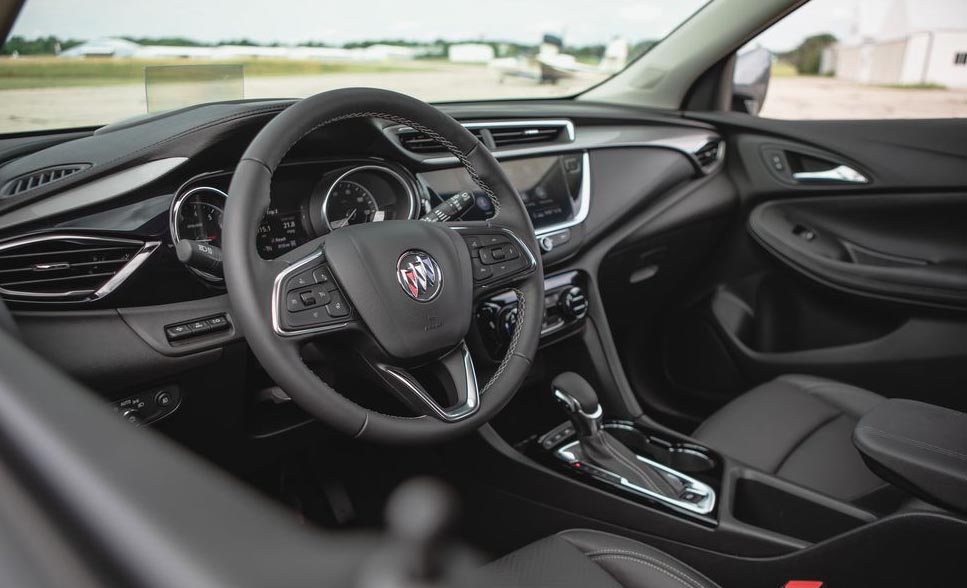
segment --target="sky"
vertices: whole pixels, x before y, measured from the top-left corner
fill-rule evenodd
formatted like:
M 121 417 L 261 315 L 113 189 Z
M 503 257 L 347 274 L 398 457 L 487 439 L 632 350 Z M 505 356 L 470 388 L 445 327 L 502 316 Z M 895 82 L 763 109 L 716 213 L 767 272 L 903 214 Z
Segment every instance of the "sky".
M 268 0 L 28 0 L 12 32 L 27 37 L 54 35 L 63 38 L 89 39 L 112 36 L 152 37 L 179 36 L 207 42 L 244 38 L 266 43 L 297 44 L 313 40 L 339 45 L 349 41 L 400 38 L 415 41 L 485 39 L 536 44 L 545 32 L 563 35 L 566 45 L 604 44 L 618 35 L 636 41 L 661 38 L 704 4 L 703 0 Z M 758 37 L 754 43 L 778 52 L 794 48 L 807 36 L 828 31 L 841 39 L 859 35 L 876 35 L 906 10 L 905 19 L 920 27 L 967 27 L 967 0 L 813 0 Z
M 568 44 L 605 43 L 618 34 L 633 40 L 660 38 L 705 3 L 700 0 L 312 0 L 28 0 L 12 33 L 29 37 L 51 34 L 64 38 L 87 39 L 119 35 L 139 37 L 182 36 L 206 42 L 245 37 L 259 42 L 293 44 L 313 40 L 337 45 L 353 40 L 402 38 L 426 42 L 437 39 L 497 39 L 537 44 L 543 33 L 563 34 Z

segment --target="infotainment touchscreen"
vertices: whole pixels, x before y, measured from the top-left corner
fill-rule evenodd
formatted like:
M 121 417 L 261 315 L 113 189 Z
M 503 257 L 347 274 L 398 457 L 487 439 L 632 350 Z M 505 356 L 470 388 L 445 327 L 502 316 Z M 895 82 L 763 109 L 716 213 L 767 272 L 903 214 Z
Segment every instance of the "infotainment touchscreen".
M 501 165 L 524 202 L 535 227 L 540 228 L 573 219 L 575 204 L 580 193 L 583 170 L 583 156 L 579 153 L 539 157 L 502 161 Z M 462 217 L 467 220 L 481 220 L 492 216 L 493 208 L 489 200 L 473 182 L 466 171 L 461 167 L 451 169 L 421 173 L 420 177 L 430 190 L 434 205 L 459 192 L 468 191 L 475 195 L 475 207 Z

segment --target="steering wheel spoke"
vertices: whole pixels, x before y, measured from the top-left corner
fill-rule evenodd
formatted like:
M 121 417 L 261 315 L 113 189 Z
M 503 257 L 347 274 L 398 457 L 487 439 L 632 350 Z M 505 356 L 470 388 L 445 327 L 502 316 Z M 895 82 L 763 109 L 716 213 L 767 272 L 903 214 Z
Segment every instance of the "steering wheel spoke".
M 456 422 L 469 417 L 476 413 L 480 404 L 480 393 L 472 359 L 466 344 L 462 342 L 458 347 L 437 360 L 431 367 L 435 371 L 445 380 L 444 385 L 448 398 L 448 404 L 445 408 L 434 398 L 410 371 L 395 366 L 379 365 L 378 369 L 382 378 L 387 384 L 390 390 L 408 406 L 422 415 L 432 417 L 444 422 Z
M 524 243 L 510 228 L 485 222 L 465 222 L 463 223 L 447 223 L 448 227 L 460 233 L 470 253 L 473 268 L 474 294 L 475 298 L 485 293 L 490 292 L 501 286 L 508 286 L 519 282 L 534 273 L 537 268 L 538 261 Z
M 316 240 L 274 261 L 276 265 L 287 264 L 276 273 L 272 283 L 272 324 L 276 335 L 298 342 L 324 334 L 347 330 L 355 323 L 355 313 L 343 289 L 339 287 L 327 262 L 321 240 Z

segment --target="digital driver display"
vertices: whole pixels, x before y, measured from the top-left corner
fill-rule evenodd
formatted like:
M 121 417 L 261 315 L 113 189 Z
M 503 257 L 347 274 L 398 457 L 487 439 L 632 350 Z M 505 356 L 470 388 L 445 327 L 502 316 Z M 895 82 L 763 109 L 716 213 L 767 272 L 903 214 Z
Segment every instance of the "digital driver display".
M 538 157 L 500 162 L 501 166 L 520 195 L 536 228 L 544 227 L 572 219 L 574 214 L 574 204 L 579 195 L 583 173 L 583 154 L 566 154 L 568 155 Z M 493 216 L 493 207 L 489 199 L 472 180 L 463 167 L 422 173 L 420 177 L 441 202 L 453 195 L 466 190 L 475 196 L 475 205 L 462 218 L 466 220 L 481 220 Z
M 257 247 L 260 254 L 263 258 L 274 258 L 297 247 L 306 240 L 306 236 L 300 210 L 282 211 L 277 208 L 269 208 L 258 229 L 257 240 Z

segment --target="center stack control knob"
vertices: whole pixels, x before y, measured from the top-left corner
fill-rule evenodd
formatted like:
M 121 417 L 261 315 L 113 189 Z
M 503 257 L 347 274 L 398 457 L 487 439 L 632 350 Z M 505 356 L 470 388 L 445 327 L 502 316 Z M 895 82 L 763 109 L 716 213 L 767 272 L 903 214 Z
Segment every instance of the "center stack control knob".
M 572 286 L 561 293 L 558 299 L 558 305 L 562 314 L 568 319 L 573 320 L 580 319 L 587 315 L 588 307 L 588 301 L 583 289 L 577 286 Z

